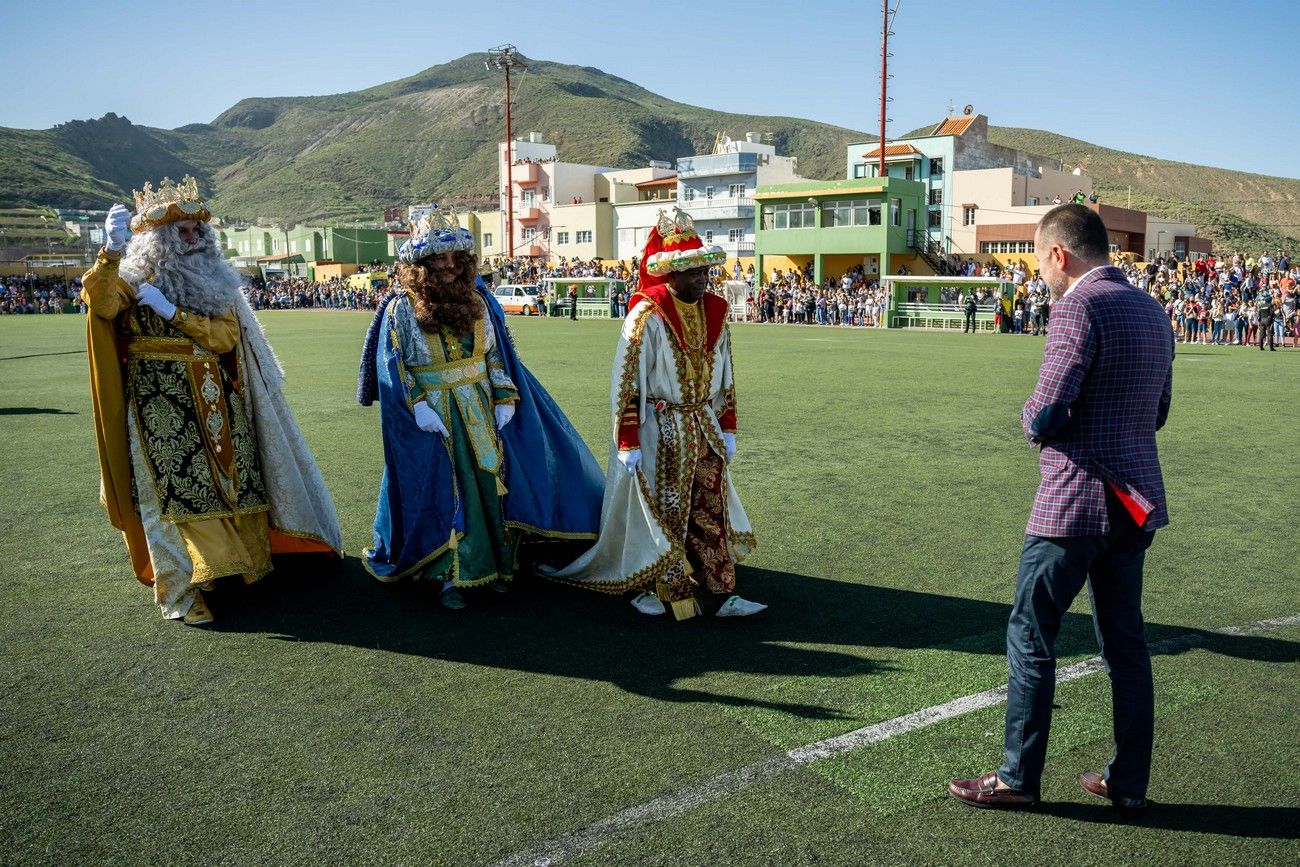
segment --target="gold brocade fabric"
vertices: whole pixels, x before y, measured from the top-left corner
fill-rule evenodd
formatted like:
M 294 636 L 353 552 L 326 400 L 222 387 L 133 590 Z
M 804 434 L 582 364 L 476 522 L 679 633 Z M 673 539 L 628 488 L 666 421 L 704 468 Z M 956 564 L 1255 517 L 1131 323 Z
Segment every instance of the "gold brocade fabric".
M 268 505 L 255 438 L 242 395 L 235 387 L 235 359 L 204 350 L 178 329 L 149 309 L 138 305 L 120 315 L 119 326 L 127 336 L 127 400 L 133 406 L 141 443 L 152 479 L 140 481 L 153 484 L 159 497 L 163 519 L 174 522 L 223 517 L 265 510 Z
M 182 523 L 178 527 L 193 567 L 189 584 L 200 584 L 225 575 L 242 575 L 249 584 L 270 572 L 272 567 L 267 512 L 259 512 L 223 518 Z
M 705 346 L 707 333 L 702 302 L 686 303 L 671 295 L 677 313 L 682 325 L 686 347 L 685 356 L 690 368 L 688 382 L 682 382 L 684 401 L 691 403 L 700 402 L 706 399 L 709 387 Z

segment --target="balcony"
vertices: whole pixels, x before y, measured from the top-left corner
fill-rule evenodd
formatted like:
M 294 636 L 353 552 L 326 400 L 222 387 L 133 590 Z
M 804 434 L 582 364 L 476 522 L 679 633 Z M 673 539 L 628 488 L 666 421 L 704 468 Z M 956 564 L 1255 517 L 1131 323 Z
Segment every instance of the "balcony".
M 740 241 L 734 242 L 726 240 L 714 240 L 713 245 L 717 246 L 723 250 L 729 257 L 735 257 L 750 256 L 754 255 L 755 245 L 753 241 Z
M 514 218 L 522 222 L 532 222 L 537 220 L 541 217 L 541 212 L 539 208 L 535 206 L 516 206 L 514 209 Z
M 720 197 L 704 198 L 698 195 L 693 200 L 682 200 L 679 205 L 684 210 L 696 221 L 705 220 L 740 219 L 753 220 L 755 211 L 753 198 L 744 197 Z
M 677 163 L 678 178 L 688 178 L 721 175 L 748 174 L 756 172 L 759 164 L 758 153 L 732 153 L 728 154 L 702 155 L 678 158 Z
M 527 185 L 537 184 L 539 177 L 538 163 L 524 163 L 513 166 L 511 172 L 511 179 L 514 184 Z

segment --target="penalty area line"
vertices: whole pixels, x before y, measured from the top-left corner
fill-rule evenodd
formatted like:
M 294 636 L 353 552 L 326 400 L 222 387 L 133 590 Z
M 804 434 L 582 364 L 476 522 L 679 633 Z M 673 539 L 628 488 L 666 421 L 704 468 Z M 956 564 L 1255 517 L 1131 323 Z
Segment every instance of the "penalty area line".
M 495 862 L 493 867 L 547 867 L 602 846 L 612 839 L 684 814 L 700 806 L 743 791 L 773 777 L 817 761 L 851 752 L 940 722 L 1004 703 L 1007 693 L 1006 684 L 978 693 L 972 694 L 773 755 L 752 764 L 694 784 L 634 806 Z M 1199 646 L 1215 635 L 1246 636 L 1300 625 L 1300 614 L 1204 632 L 1192 633 L 1150 644 L 1151 654 L 1168 654 Z M 1057 668 L 1057 683 L 1072 682 L 1105 669 L 1100 656 Z

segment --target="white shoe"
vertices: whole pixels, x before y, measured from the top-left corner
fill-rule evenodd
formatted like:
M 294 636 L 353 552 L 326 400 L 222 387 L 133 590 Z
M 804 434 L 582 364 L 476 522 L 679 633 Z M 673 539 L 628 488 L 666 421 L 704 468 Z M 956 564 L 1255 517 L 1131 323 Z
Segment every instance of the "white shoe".
M 766 609 L 767 605 L 746 600 L 736 595 L 731 595 L 716 612 L 716 617 L 744 617 L 758 613 Z
M 662 615 L 666 613 L 666 608 L 660 599 L 654 594 L 647 592 L 643 592 L 631 601 L 631 605 L 640 612 L 647 615 L 654 616 Z

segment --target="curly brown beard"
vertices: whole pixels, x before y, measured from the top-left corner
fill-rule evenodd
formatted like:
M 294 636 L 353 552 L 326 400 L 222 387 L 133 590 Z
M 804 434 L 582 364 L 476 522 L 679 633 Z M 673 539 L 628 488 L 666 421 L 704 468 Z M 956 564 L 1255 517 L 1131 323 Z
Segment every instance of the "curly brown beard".
M 445 283 L 429 259 L 416 263 L 402 263 L 397 266 L 397 275 L 402 287 L 411 293 L 416 319 L 425 333 L 434 333 L 444 328 L 458 334 L 468 333 L 483 315 L 483 306 L 474 289 L 477 272 L 477 261 L 472 253 L 458 251 L 453 254 L 457 267 L 454 272 L 454 279 Z

